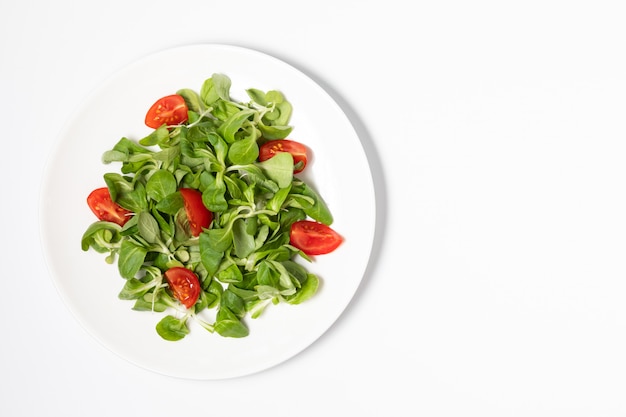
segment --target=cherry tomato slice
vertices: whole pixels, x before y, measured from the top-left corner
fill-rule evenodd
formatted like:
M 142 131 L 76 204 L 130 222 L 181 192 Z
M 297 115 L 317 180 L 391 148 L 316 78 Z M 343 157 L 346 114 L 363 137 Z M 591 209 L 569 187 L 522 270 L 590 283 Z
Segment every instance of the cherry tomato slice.
M 259 154 L 259 159 L 261 162 L 271 158 L 277 153 L 282 152 L 288 152 L 292 154 L 294 161 L 294 173 L 299 173 L 304 169 L 307 163 L 307 151 L 306 146 L 296 141 L 285 139 L 278 139 L 276 140 L 271 140 L 265 143 L 260 147 Z
M 109 191 L 107 187 L 99 188 L 92 191 L 87 198 L 87 204 L 99 220 L 104 221 L 112 222 L 122 226 L 131 218 L 132 211 L 125 209 L 115 202 L 112 201 Z
M 203 229 L 209 227 L 213 218 L 212 212 L 207 209 L 202 200 L 202 193 L 198 190 L 186 188 L 181 188 L 180 192 L 183 198 L 185 210 L 189 221 L 191 233 L 195 237 L 199 236 Z
M 182 96 L 174 94 L 162 98 L 158 100 L 151 106 L 146 115 L 145 122 L 147 126 L 155 129 L 165 124 L 169 126 L 176 125 L 185 122 L 188 118 L 188 109 L 184 99 Z
M 192 307 L 195 304 L 199 297 L 201 289 L 199 280 L 196 274 L 190 270 L 184 267 L 172 267 L 165 272 L 165 277 L 174 296 L 180 302 L 188 309 Z
M 299 249 L 307 255 L 318 255 L 330 253 L 336 249 L 344 240 L 338 233 L 328 226 L 314 221 L 306 220 L 301 220 L 292 224 L 290 235 L 290 244 Z

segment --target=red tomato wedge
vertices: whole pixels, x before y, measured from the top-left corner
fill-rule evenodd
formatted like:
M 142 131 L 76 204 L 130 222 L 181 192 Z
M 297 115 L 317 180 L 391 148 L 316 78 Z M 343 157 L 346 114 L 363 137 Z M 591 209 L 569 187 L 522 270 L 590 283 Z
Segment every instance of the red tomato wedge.
M 343 242 L 343 238 L 329 226 L 314 221 L 306 220 L 301 220 L 292 224 L 290 235 L 290 244 L 299 249 L 307 255 L 319 255 L 329 253 L 333 251 Z
M 107 186 L 102 188 L 99 188 L 92 191 L 87 198 L 87 204 L 99 220 L 104 221 L 112 222 L 122 226 L 131 218 L 132 211 L 125 209 L 112 200 Z
M 285 139 L 279 139 L 275 140 L 270 140 L 262 145 L 259 150 L 259 159 L 261 162 L 271 158 L 277 153 L 282 152 L 289 152 L 293 156 L 294 162 L 294 173 L 299 173 L 304 169 L 307 163 L 307 151 L 306 146 L 296 141 Z
M 151 106 L 146 115 L 145 124 L 149 127 L 156 129 L 165 124 L 168 126 L 177 125 L 185 122 L 188 118 L 188 109 L 184 99 L 182 96 L 174 94 L 162 98 L 158 100 Z
M 180 302 L 188 309 L 192 307 L 196 302 L 200 294 L 201 288 L 199 280 L 196 274 L 190 270 L 184 267 L 172 267 L 165 272 L 165 277 L 174 296 Z
M 191 233 L 195 237 L 199 236 L 203 229 L 209 227 L 213 218 L 212 212 L 207 209 L 202 200 L 202 193 L 198 190 L 187 188 L 181 188 L 180 192 L 183 198 L 185 210 L 189 221 Z

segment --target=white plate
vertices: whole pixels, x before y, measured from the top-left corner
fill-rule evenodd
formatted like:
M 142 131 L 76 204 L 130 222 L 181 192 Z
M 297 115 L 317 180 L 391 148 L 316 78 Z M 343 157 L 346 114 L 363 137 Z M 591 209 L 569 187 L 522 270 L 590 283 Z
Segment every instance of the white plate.
M 316 83 L 297 69 L 271 56 L 244 48 L 224 45 L 196 45 L 167 50 L 141 59 L 118 73 L 92 94 L 68 123 L 47 166 L 41 195 L 40 216 L 43 244 L 46 260 L 61 297 L 84 328 L 105 346 L 132 363 L 162 374 L 193 379 L 220 379 L 255 373 L 280 363 L 296 355 L 323 335 L 343 312 L 360 284 L 368 262 L 373 242 L 375 223 L 375 201 L 372 177 L 364 150 L 352 125 L 335 101 Z M 232 80 L 231 96 L 246 101 L 245 88 L 280 89 L 294 106 L 291 137 L 306 144 L 314 152 L 305 178 L 326 200 L 335 218 L 333 228 L 345 237 L 345 242 L 333 253 L 317 257 L 307 268 L 321 278 L 321 288 L 314 298 L 300 305 L 272 305 L 257 319 L 245 319 L 251 333 L 247 338 L 233 339 L 212 334 L 190 321 L 190 335 L 178 342 L 166 342 L 157 335 L 154 327 L 163 314 L 131 311 L 133 302 L 116 298 L 124 283 L 115 266 L 104 263 L 104 256 L 93 251 L 83 252 L 80 243 L 83 232 L 95 219 L 85 202 L 90 190 L 104 185 L 103 173 L 119 171 L 119 165 L 102 165 L 101 156 L 123 136 L 138 140 L 150 131 L 143 123 L 146 110 L 157 99 L 185 87 L 199 91 L 204 80 L 214 73 L 226 73 Z

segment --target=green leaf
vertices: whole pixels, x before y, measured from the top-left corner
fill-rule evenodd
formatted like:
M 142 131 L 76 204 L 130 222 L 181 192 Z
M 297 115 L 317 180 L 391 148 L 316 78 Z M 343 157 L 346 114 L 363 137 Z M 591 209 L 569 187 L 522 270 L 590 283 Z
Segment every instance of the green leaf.
M 153 173 L 146 183 L 146 192 L 148 197 L 158 202 L 177 190 L 177 184 L 176 180 L 171 172 L 163 169 L 161 169 Z
M 279 262 L 275 261 L 268 261 L 271 265 L 279 274 L 279 287 L 281 290 L 294 290 L 296 286 L 291 278 L 291 276 L 283 264 Z
M 241 319 L 245 316 L 246 312 L 244 300 L 238 295 L 232 291 L 228 289 L 223 292 L 221 300 L 221 308 L 225 307 L 236 316 Z
M 288 272 L 290 276 L 294 277 L 298 281 L 299 285 L 300 285 L 306 281 L 308 277 L 308 273 L 305 267 L 291 260 L 280 262 Z
M 162 312 L 166 311 L 169 306 L 165 303 L 161 301 L 159 296 L 153 303 L 152 298 L 154 295 L 153 291 L 148 293 L 144 294 L 144 296 L 137 299 L 132 309 L 138 311 L 145 311 Z
M 174 193 L 167 195 L 156 204 L 156 209 L 164 213 L 172 215 L 176 214 L 178 211 L 184 207 L 184 201 L 181 194 L 178 192 L 174 192 Z
M 238 176 L 234 175 L 228 175 L 224 177 L 224 181 L 228 192 L 233 199 L 238 200 L 243 200 L 243 190 L 246 186 L 246 183 L 239 178 Z
M 235 135 L 243 126 L 244 122 L 246 122 L 251 116 L 255 114 L 254 110 L 247 109 L 243 109 L 238 112 L 230 117 L 218 128 L 218 132 L 227 143 L 231 144 L 236 141 Z
M 207 290 L 207 293 L 212 296 L 215 300 L 213 304 L 209 304 L 207 308 L 213 308 L 219 305 L 224 290 L 222 284 L 214 280 L 212 280 Z
M 254 239 L 255 243 L 255 250 L 257 250 L 261 248 L 266 241 L 270 233 L 270 229 L 269 226 L 263 224 L 262 226 L 258 228 L 258 232 L 255 237 Z
M 229 93 L 231 81 L 228 77 L 222 74 L 213 74 L 211 78 L 207 79 L 203 84 L 200 91 L 200 96 L 203 102 L 209 107 L 221 99 L 226 101 L 230 100 Z
M 230 95 L 231 81 L 229 77 L 223 74 L 216 73 L 212 75 L 215 90 L 218 97 L 225 101 L 230 101 Z
M 260 123 L 258 127 L 262 134 L 264 138 L 271 140 L 272 139 L 285 139 L 292 132 L 293 128 L 290 126 L 281 126 L 267 125 Z
M 151 212 L 153 216 L 156 220 L 160 229 L 160 239 L 166 239 L 174 234 L 174 225 L 171 218 L 165 218 L 162 213 L 157 210 L 158 209 L 153 208 Z
M 253 88 L 251 88 L 246 90 L 247 95 L 248 95 L 253 101 L 262 106 L 266 106 L 269 104 L 268 103 L 265 97 L 265 92 L 261 91 L 261 90 Z
M 281 230 L 286 231 L 290 230 L 292 224 L 297 221 L 306 219 L 306 215 L 302 209 L 296 208 L 288 208 L 288 209 L 280 213 L 280 224 Z
M 207 246 L 218 252 L 223 252 L 227 251 L 231 247 L 233 240 L 233 236 L 232 232 L 228 229 L 222 228 L 224 229 L 209 229 L 203 232 L 204 238 Z
M 233 285 L 229 285 L 227 289 L 231 292 L 237 295 L 246 303 L 253 301 L 258 300 L 258 296 L 256 291 L 237 287 L 237 286 Z
M 200 96 L 203 103 L 207 106 L 212 106 L 220 98 L 215 88 L 213 78 L 209 78 L 204 81 L 200 91 Z
M 118 225 L 114 223 L 103 221 L 98 221 L 91 224 L 84 233 L 81 240 L 81 247 L 83 251 L 87 251 L 90 247 L 94 248 L 97 252 L 102 253 L 110 251 L 119 247 L 121 239 L 121 233 L 122 228 Z
M 266 100 L 274 104 L 272 111 L 265 113 L 263 119 L 264 124 L 271 126 L 286 126 L 289 122 L 292 112 L 292 107 L 291 105 L 280 92 L 274 90 L 268 92 L 266 95 Z
M 188 333 L 189 335 L 189 330 L 186 324 L 187 317 L 180 319 L 175 317 L 171 315 L 167 315 L 157 323 L 156 328 L 157 333 L 164 339 L 170 341 L 177 341 L 183 339 Z
M 224 306 L 220 306 L 219 310 L 216 317 L 215 327 L 215 331 L 223 337 L 228 337 L 239 338 L 249 336 L 249 330 L 239 319 L 234 313 Z
M 169 138 L 169 131 L 167 126 L 163 125 L 152 132 L 147 136 L 139 140 L 139 144 L 146 146 L 151 146 L 159 144 L 166 142 Z
M 263 261 L 258 265 L 257 276 L 257 280 L 260 285 L 276 288 L 278 287 L 279 283 L 280 274 L 272 267 L 269 261 Z
M 175 93 L 183 97 L 188 108 L 190 110 L 197 113 L 202 113 L 205 108 L 203 104 L 199 94 L 194 90 L 185 88 L 186 89 L 180 89 Z
M 229 149 L 228 153 L 228 157 L 233 164 L 242 165 L 250 164 L 254 162 L 258 158 L 259 154 L 259 147 L 255 138 L 251 137 L 246 139 L 239 140 L 232 143 Z
M 222 260 L 224 256 L 224 251 L 217 250 L 212 246 L 211 239 L 207 233 L 201 233 L 199 239 L 201 261 L 207 272 L 209 276 L 213 276 L 218 270 L 220 266 Z
M 288 196 L 291 190 L 291 183 L 289 186 L 279 189 L 266 204 L 266 208 L 270 210 L 275 212 L 279 212 Z
M 286 301 L 291 304 L 299 304 L 313 297 L 314 294 L 316 293 L 319 286 L 319 278 L 313 274 L 309 274 L 306 280 L 298 291 L 291 297 L 286 297 Z
M 238 219 L 234 221 L 232 229 L 233 243 L 235 253 L 237 257 L 242 258 L 246 257 L 255 250 L 255 243 L 254 236 L 247 233 L 246 222 L 242 219 Z
M 234 103 L 230 101 L 219 100 L 214 103 L 214 108 L 212 113 L 217 119 L 221 121 L 225 121 L 240 111 L 241 107 Z
M 160 239 L 160 228 L 158 223 L 156 219 L 148 212 L 142 212 L 138 214 L 138 227 L 139 233 L 143 239 L 150 243 L 157 243 Z
M 215 132 L 212 132 L 206 136 L 209 142 L 213 148 L 216 157 L 219 163 L 224 166 L 228 150 L 228 146 L 224 140 Z
M 107 151 L 103 154 L 102 159 L 103 163 L 108 164 L 114 162 L 126 162 L 130 159 L 128 153 L 116 150 L 110 150 L 108 151 Z
M 331 225 L 334 220 L 331 212 L 328 207 L 326 203 L 318 193 L 312 188 L 306 184 L 303 184 L 302 191 L 301 189 L 302 194 L 313 199 L 315 201 L 314 205 L 308 208 L 304 208 L 305 213 L 310 217 L 317 221 L 326 225 Z
M 269 178 L 277 183 L 280 188 L 286 188 L 293 182 L 293 158 L 291 154 L 287 152 L 282 152 L 265 161 L 257 163 L 257 164 L 265 173 Z
M 202 199 L 205 206 L 212 212 L 222 212 L 227 210 L 228 206 L 225 198 L 226 186 L 223 181 L 219 182 L 215 176 L 204 170 L 200 176 L 200 189 L 202 193 Z
M 139 182 L 133 182 L 132 180 L 128 180 L 119 174 L 111 173 L 104 174 L 104 179 L 109 189 L 112 200 L 116 202 L 121 206 L 136 213 L 142 211 L 147 210 L 148 206 L 146 191 L 144 186 Z
M 130 240 L 124 240 L 121 245 L 120 251 L 119 252 L 118 267 L 120 274 L 123 278 L 129 279 L 133 278 L 137 274 L 144 262 L 147 253 L 146 249 Z
M 230 266 L 216 274 L 216 278 L 223 283 L 237 283 L 242 282 L 243 276 L 239 267 L 235 264 L 230 265 Z
M 126 280 L 125 284 L 118 296 L 120 299 L 127 300 L 131 300 L 140 298 L 150 290 L 154 288 L 158 284 L 154 281 L 144 282 L 140 280 L 135 278 L 130 279 Z
M 279 289 L 273 286 L 265 285 L 257 285 L 255 288 L 256 291 L 260 300 L 271 300 L 274 302 L 282 297 L 280 293 Z
M 103 162 L 107 163 L 115 161 L 127 161 L 132 155 L 139 154 L 150 154 L 151 151 L 139 145 L 133 141 L 123 136 L 114 146 L 112 150 L 104 154 L 121 156 L 122 154 L 126 156 L 124 159 L 115 159 L 109 160 L 105 157 L 103 157 Z
M 160 151 L 153 154 L 153 160 L 162 162 L 162 167 L 167 168 L 173 165 L 177 160 L 181 153 L 181 149 L 180 146 L 174 146 L 165 148 Z

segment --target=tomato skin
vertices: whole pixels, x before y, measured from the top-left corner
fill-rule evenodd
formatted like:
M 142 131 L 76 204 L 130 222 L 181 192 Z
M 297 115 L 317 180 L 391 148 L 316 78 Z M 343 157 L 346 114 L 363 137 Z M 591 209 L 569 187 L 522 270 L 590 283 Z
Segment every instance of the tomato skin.
M 87 198 L 87 204 L 99 220 L 104 221 L 112 222 L 122 226 L 130 219 L 133 212 L 122 207 L 112 200 L 109 191 L 107 187 L 102 187 L 92 191 Z
M 196 274 L 190 270 L 184 267 L 172 267 L 165 272 L 165 277 L 174 296 L 180 302 L 188 309 L 192 307 L 198 299 L 200 294 L 201 288 L 199 280 Z
M 295 141 L 287 139 L 279 139 L 275 140 L 270 140 L 262 145 L 259 150 L 259 160 L 262 162 L 273 157 L 276 153 L 283 152 L 288 152 L 292 154 L 295 167 L 298 163 L 302 163 L 297 168 L 294 168 L 294 173 L 299 173 L 304 169 L 307 163 L 307 150 L 305 145 Z
M 204 228 L 208 228 L 213 220 L 213 213 L 207 209 L 202 200 L 202 193 L 198 190 L 187 188 L 181 188 L 180 191 L 184 201 L 184 205 L 190 225 L 192 236 L 197 237 L 202 232 Z
M 182 96 L 175 94 L 160 98 L 151 106 L 146 115 L 145 124 L 149 127 L 156 129 L 165 124 L 168 126 L 177 125 L 182 123 L 188 120 L 188 109 L 184 99 Z
M 299 249 L 307 255 L 318 255 L 330 253 L 336 249 L 344 240 L 338 233 L 328 226 L 311 220 L 302 220 L 293 223 L 290 232 L 290 241 L 291 245 Z

